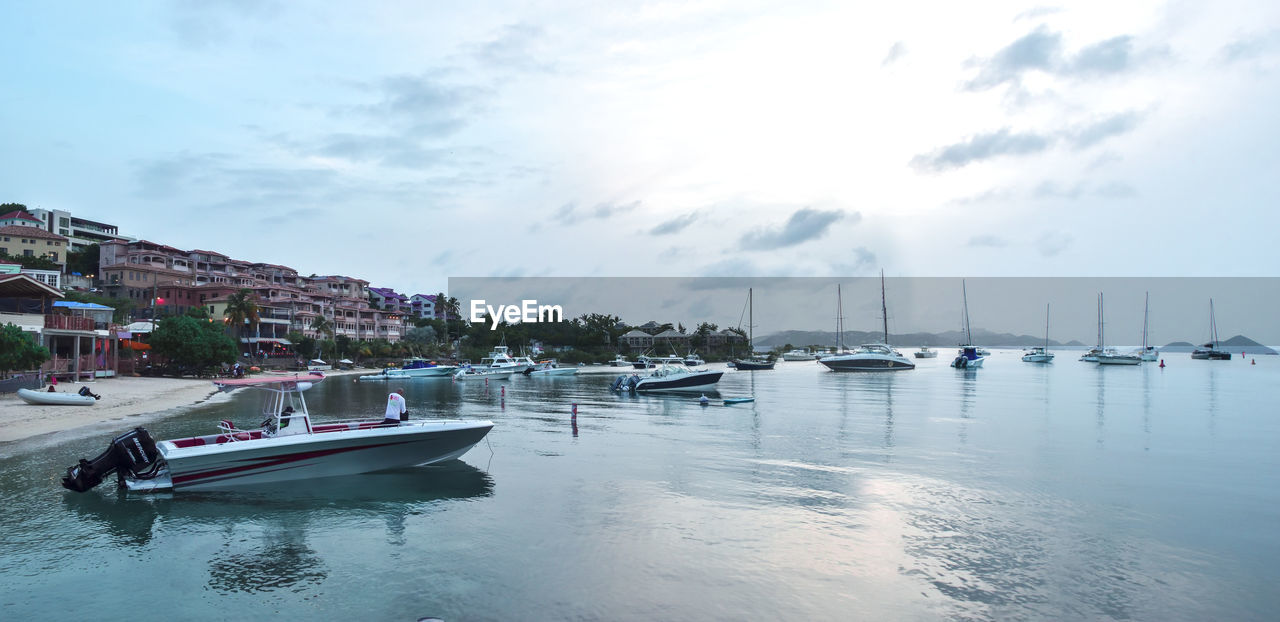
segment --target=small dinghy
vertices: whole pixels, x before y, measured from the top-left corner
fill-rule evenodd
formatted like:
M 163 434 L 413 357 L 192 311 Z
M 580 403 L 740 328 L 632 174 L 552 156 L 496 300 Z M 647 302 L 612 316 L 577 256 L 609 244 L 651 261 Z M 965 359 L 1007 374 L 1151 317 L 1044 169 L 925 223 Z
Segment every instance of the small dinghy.
M 723 401 L 725 405 L 729 405 L 733 404 L 754 402 L 755 398 L 753 397 L 739 397 L 737 398 L 725 398 Z
M 29 404 L 40 405 L 65 405 L 88 406 L 95 404 L 97 399 L 91 395 L 81 395 L 72 393 L 46 392 L 24 389 L 20 389 L 16 392 L 20 398 Z

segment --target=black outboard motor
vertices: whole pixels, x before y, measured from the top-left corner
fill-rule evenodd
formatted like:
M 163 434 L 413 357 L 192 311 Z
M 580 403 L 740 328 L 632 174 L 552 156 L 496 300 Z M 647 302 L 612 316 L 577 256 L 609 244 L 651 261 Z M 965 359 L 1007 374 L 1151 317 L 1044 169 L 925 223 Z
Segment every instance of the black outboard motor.
M 154 474 L 160 455 L 152 438 L 144 428 L 138 427 L 113 439 L 108 449 L 92 460 L 81 459 L 78 465 L 68 468 L 66 476 L 61 479 L 63 487 L 78 492 L 84 492 L 100 484 L 105 477 L 115 470 L 118 482 L 122 488 L 126 472 L 135 477 L 146 477 Z
M 91 396 L 96 400 L 100 400 L 101 396 L 97 394 L 92 393 L 88 386 L 82 386 L 78 392 L 78 395 L 83 396 Z

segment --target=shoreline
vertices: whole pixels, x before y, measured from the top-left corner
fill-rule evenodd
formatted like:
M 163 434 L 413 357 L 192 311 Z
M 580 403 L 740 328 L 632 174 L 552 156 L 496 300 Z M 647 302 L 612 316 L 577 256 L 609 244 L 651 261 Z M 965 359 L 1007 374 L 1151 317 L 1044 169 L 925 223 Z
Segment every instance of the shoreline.
M 92 392 L 102 395 L 102 399 L 92 406 L 28 405 L 14 393 L 0 394 L 0 444 L 20 442 L 51 434 L 96 426 L 133 417 L 164 414 L 165 412 L 206 403 L 228 396 L 214 387 L 211 379 L 188 379 L 121 376 L 117 378 L 107 378 L 88 383 L 60 383 L 57 391 L 61 393 L 74 393 L 82 386 L 88 386 Z M 324 371 L 327 378 L 332 377 L 374 373 L 374 370 Z

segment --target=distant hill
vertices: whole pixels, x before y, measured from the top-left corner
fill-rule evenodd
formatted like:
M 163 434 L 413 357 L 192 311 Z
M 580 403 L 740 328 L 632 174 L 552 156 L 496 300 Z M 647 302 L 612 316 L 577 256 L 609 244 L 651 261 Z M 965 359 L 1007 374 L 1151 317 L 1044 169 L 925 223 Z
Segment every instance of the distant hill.
M 1219 349 L 1230 352 L 1241 352 L 1258 355 L 1280 355 L 1275 349 L 1270 348 L 1242 335 L 1238 335 L 1224 341 L 1219 342 Z M 1183 341 L 1178 341 L 1166 345 L 1160 349 L 1165 351 L 1180 352 L 1192 352 L 1198 345 Z
M 755 340 L 755 346 L 762 348 L 771 348 L 788 344 L 802 348 L 808 346 L 834 346 L 836 342 L 835 331 L 801 331 L 791 330 L 772 334 Z M 889 334 L 889 340 L 892 345 L 903 347 L 929 346 L 934 347 L 950 347 L 964 342 L 965 336 L 961 331 L 948 331 L 940 333 L 925 333 Z M 1044 337 L 991 332 L 984 330 L 974 330 L 973 335 L 974 341 L 979 345 L 991 347 L 1030 347 L 1044 344 Z M 883 340 L 883 332 L 845 331 L 844 343 L 851 346 L 866 343 L 877 343 Z M 1050 346 L 1067 347 L 1085 345 L 1075 340 L 1065 343 L 1049 340 Z

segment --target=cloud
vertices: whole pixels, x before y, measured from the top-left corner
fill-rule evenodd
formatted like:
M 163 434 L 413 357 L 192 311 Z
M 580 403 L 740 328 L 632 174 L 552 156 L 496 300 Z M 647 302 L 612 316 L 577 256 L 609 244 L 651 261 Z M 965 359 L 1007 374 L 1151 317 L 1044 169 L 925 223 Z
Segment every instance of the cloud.
M 1032 193 L 1032 197 L 1036 199 L 1076 199 L 1084 192 L 1085 186 L 1084 182 L 1079 182 L 1070 186 L 1064 186 L 1052 181 L 1045 181 L 1036 186 Z
M 1013 133 L 1007 127 L 997 131 L 974 136 L 968 140 L 941 148 L 928 155 L 917 155 L 911 161 L 912 166 L 920 170 L 936 172 L 962 167 L 974 162 L 982 161 L 1005 155 L 1027 155 L 1041 152 L 1049 148 L 1054 142 L 1053 137 L 1034 133 Z
M 740 247 L 745 250 L 764 250 L 788 247 L 822 236 L 831 225 L 847 215 L 840 210 L 822 211 L 809 208 L 803 208 L 795 212 L 780 229 L 760 229 L 746 234 L 741 238 Z M 862 217 L 857 211 L 849 215 L 855 222 Z
M 1001 248 L 1007 246 L 1007 241 L 1000 237 L 989 234 L 981 234 L 983 235 L 972 236 L 968 242 L 968 246 L 973 247 L 978 247 Z
M 1123 72 L 1130 68 L 1133 62 L 1132 50 L 1133 46 L 1131 36 L 1118 36 L 1084 48 L 1064 67 L 1059 72 L 1065 75 L 1088 76 L 1103 75 Z
M 969 91 L 983 91 L 1008 83 L 1019 85 L 1023 74 L 1032 71 L 1069 79 L 1090 79 L 1123 73 L 1138 67 L 1143 59 L 1150 59 L 1165 53 L 1156 49 L 1140 54 L 1134 51 L 1134 38 L 1126 34 L 1088 45 L 1074 55 L 1065 54 L 1061 33 L 1051 31 L 1042 25 L 1035 30 L 999 50 L 989 59 L 974 63 L 979 66 L 977 74 L 963 86 Z
M 677 217 L 659 224 L 649 231 L 650 234 L 655 236 L 673 234 L 683 230 L 698 219 L 699 215 L 696 211 Z
M 905 55 L 907 51 L 905 45 L 901 40 L 893 44 L 882 62 L 881 66 L 884 67 L 888 66 L 894 63 Z
M 1065 10 L 1060 7 L 1036 7 L 1023 12 L 1014 17 L 1014 22 L 1025 20 L 1034 20 L 1051 15 L 1063 12 Z
M 1017 80 L 1023 72 L 1034 69 L 1049 71 L 1058 61 L 1062 46 L 1060 34 L 1048 31 L 1044 26 L 1039 26 L 1035 31 L 1020 38 L 999 51 L 982 67 L 977 76 L 966 85 L 967 89 L 976 91 L 989 89 L 1004 83 Z
M 590 209 L 579 210 L 575 203 L 566 203 L 556 213 L 553 218 L 566 225 L 575 224 L 586 219 L 599 219 L 604 220 L 633 211 L 642 204 L 638 200 L 623 204 L 613 203 L 599 203 Z
M 1093 192 L 1094 195 L 1103 198 L 1130 198 L 1138 196 L 1138 190 L 1129 184 L 1121 181 L 1110 181 L 1096 187 Z
M 550 73 L 556 70 L 556 64 L 538 60 L 537 48 L 539 43 L 545 39 L 545 31 L 540 27 L 526 22 L 506 25 L 495 38 L 473 47 L 470 52 L 476 60 L 492 69 L 503 70 L 515 70 Z
M 1067 233 L 1059 231 L 1044 232 L 1037 240 L 1037 249 L 1044 257 L 1053 257 L 1068 249 L 1073 242 L 1073 236 Z
M 1235 41 L 1223 47 L 1221 51 L 1222 60 L 1226 63 L 1231 63 L 1263 57 L 1280 50 L 1280 29 L 1277 29 Z
M 1145 115 L 1136 111 L 1128 111 L 1111 116 L 1089 124 L 1068 133 L 1068 139 L 1075 148 L 1082 149 L 1095 145 L 1111 137 L 1128 133 L 1137 127 Z

